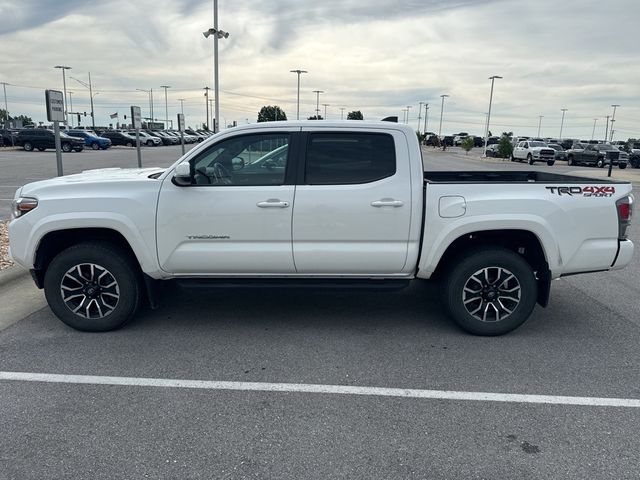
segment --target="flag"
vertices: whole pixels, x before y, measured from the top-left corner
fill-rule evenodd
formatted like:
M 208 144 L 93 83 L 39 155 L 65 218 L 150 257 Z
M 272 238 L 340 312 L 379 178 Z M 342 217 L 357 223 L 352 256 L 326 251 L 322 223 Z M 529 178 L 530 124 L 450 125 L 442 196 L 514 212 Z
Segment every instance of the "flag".
M 113 119 L 118 117 L 118 113 L 117 112 L 115 113 L 110 115 L 110 118 Z

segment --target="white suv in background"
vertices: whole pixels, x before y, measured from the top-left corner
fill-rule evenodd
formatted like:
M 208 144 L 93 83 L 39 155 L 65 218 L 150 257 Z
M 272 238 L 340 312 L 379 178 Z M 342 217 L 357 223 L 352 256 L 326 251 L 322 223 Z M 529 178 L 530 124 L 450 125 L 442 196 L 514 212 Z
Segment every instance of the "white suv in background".
M 153 136 L 145 132 L 141 131 L 139 132 L 140 142 L 141 145 L 153 146 L 157 146 L 162 145 L 162 140 L 158 137 Z M 136 135 L 135 131 L 131 131 L 127 133 L 134 138 Z

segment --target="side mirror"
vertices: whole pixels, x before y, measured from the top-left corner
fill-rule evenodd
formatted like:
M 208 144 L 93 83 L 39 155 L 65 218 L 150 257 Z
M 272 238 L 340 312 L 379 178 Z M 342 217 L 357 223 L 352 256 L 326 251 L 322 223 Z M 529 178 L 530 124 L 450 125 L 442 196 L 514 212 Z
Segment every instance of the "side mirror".
M 184 186 L 191 185 L 192 181 L 191 168 L 189 162 L 183 162 L 176 166 L 174 171 L 174 175 L 173 179 L 176 184 L 180 186 Z

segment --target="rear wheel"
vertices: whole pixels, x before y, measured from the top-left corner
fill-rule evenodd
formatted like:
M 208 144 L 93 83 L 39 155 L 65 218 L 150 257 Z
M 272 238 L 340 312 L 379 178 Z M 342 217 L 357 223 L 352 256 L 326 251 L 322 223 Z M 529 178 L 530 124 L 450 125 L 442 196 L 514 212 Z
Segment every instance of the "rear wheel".
M 124 144 L 128 147 L 133 147 L 133 143 L 129 141 Z
M 137 272 L 131 265 L 133 263 L 127 254 L 120 249 L 110 244 L 101 242 L 87 242 L 70 247 L 60 253 L 53 259 L 46 272 L 44 282 L 45 296 L 50 307 L 57 317 L 72 328 L 85 331 L 106 331 L 119 328 L 134 316 L 140 302 L 141 290 Z
M 96 142 L 92 142 L 91 144 L 91 148 L 94 150 L 99 150 L 100 148 L 99 144 Z
M 510 158 L 512 162 L 515 162 L 516 160 L 513 154 L 512 153 Z
M 618 165 L 619 169 L 626 169 L 627 165 L 626 163 L 621 163 Z
M 64 152 L 70 152 L 72 151 L 72 147 L 71 144 L 67 143 L 63 143 L 61 147 Z
M 39 147 L 37 148 L 40 152 L 45 151 L 45 148 L 43 147 Z
M 605 164 L 605 163 L 604 159 L 600 158 L 599 158 L 596 163 L 596 166 L 599 168 L 603 168 Z
M 567 165 L 570 166 L 574 166 L 575 164 L 574 159 L 572 155 L 569 155 L 567 159 Z
M 530 154 L 527 155 L 527 160 L 529 164 L 530 165 L 534 165 L 534 161 L 532 155 Z
M 34 148 L 32 143 L 27 141 L 25 143 L 24 141 L 23 147 L 25 151 L 33 151 Z
M 526 321 L 532 312 L 537 300 L 537 285 L 532 268 L 521 256 L 506 248 L 490 247 L 471 251 L 459 261 L 449 272 L 444 283 L 444 294 L 445 304 L 454 321 L 463 329 L 472 334 L 488 336 L 505 334 L 513 330 Z
M 146 143 L 147 146 L 153 146 L 154 144 L 154 142 L 150 140 L 149 139 Z

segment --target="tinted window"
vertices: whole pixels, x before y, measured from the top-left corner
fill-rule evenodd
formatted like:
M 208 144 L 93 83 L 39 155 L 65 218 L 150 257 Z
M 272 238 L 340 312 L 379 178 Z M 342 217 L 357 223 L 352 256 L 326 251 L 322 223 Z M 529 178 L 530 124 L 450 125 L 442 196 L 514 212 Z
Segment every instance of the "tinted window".
M 395 145 L 392 136 L 387 134 L 367 133 L 311 133 L 307 149 L 305 176 L 305 182 L 312 185 L 333 184 L 354 184 L 372 182 L 394 175 L 396 171 Z
M 289 134 L 257 134 L 238 136 L 217 143 L 195 159 L 191 161 L 195 183 L 199 185 L 232 186 L 253 186 L 280 185 L 284 183 L 290 143 Z

